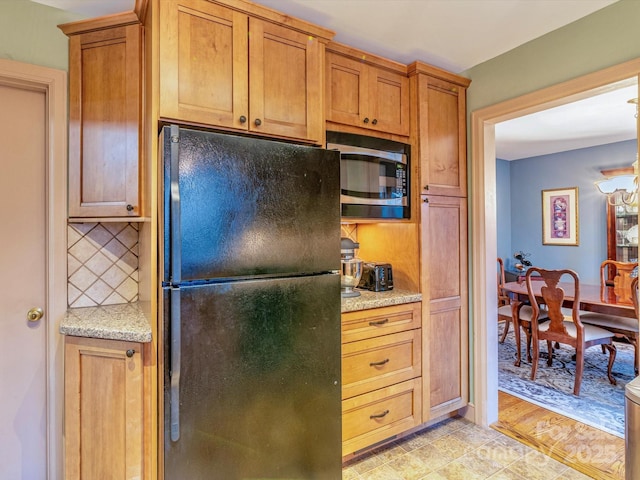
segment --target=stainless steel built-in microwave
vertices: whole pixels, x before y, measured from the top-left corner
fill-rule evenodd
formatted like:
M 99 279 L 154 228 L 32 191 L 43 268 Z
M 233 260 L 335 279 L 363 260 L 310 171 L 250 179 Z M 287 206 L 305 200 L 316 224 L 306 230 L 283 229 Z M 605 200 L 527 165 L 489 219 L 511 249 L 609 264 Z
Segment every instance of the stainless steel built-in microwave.
M 409 179 L 410 146 L 403 143 L 377 138 L 338 132 L 327 132 L 327 149 L 338 149 L 341 155 L 341 201 L 342 217 L 351 218 L 399 219 L 410 218 Z

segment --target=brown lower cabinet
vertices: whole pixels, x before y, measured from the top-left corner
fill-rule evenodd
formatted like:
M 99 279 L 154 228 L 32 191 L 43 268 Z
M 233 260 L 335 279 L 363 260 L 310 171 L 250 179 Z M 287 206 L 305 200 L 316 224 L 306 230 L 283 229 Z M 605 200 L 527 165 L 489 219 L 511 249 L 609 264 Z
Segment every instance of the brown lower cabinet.
M 352 312 L 342 313 L 342 432 L 343 457 L 350 456 L 377 443 L 416 427 L 422 423 L 422 355 L 421 302 L 412 303 Z
M 465 407 L 468 402 L 468 348 L 467 237 L 467 199 L 458 197 L 432 196 L 423 196 L 421 214 L 421 250 L 422 254 L 421 275 L 423 303 L 423 348 L 425 352 L 423 359 L 423 420 L 427 422 Z
M 65 418 L 64 423 L 65 445 L 65 480 L 88 479 L 143 479 L 143 367 L 142 344 L 130 342 L 67 336 L 65 340 Z

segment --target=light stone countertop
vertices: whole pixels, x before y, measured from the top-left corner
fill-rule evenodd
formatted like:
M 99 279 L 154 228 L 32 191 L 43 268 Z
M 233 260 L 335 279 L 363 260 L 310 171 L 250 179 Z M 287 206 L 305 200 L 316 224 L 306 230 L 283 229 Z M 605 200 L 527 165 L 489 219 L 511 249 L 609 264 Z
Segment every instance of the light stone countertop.
M 396 289 L 383 292 L 374 292 L 366 290 L 356 289 L 362 294 L 358 297 L 344 298 L 341 299 L 341 313 L 375 308 L 393 305 L 396 305 L 421 301 L 422 297 L 420 293 Z
M 147 313 L 149 306 L 148 302 L 136 302 L 134 303 L 92 307 L 74 308 L 69 308 L 61 322 L 59 332 L 65 335 L 146 343 L 152 341 L 152 332 Z

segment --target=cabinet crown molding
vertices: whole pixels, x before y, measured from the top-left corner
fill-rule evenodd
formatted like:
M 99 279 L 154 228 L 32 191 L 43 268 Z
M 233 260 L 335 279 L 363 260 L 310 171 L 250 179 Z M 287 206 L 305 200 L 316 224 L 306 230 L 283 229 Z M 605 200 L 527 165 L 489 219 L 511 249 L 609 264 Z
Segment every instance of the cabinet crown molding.
M 408 75 L 413 76 L 419 74 L 423 74 L 456 84 L 466 89 L 470 85 L 471 81 L 470 79 L 457 75 L 442 69 L 419 61 L 415 61 L 408 66 Z
M 327 44 L 326 51 L 338 54 L 361 62 L 370 65 L 385 69 L 396 73 L 400 73 L 406 76 L 407 74 L 407 66 L 401 63 L 361 50 L 352 47 L 341 43 L 332 41 Z
M 295 17 L 291 16 L 264 6 L 245 0 L 206 0 L 212 3 L 236 10 L 257 18 L 277 24 L 282 25 L 294 30 L 314 36 L 322 43 L 326 43 L 335 36 L 335 32 L 331 30 Z
M 129 11 L 105 16 L 58 25 L 59 29 L 68 36 L 92 31 L 96 31 L 118 26 L 122 26 L 140 24 L 142 23 L 137 13 L 133 11 Z

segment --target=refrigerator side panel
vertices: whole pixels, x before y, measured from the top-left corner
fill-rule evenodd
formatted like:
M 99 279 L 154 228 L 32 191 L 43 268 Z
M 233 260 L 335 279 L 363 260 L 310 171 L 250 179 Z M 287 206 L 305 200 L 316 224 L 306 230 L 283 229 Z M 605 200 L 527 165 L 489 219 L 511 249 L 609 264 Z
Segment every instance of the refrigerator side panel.
M 169 414 L 165 413 L 165 479 L 250 479 L 257 478 L 334 480 L 341 477 L 340 314 L 339 295 L 339 275 L 326 274 L 282 279 L 254 280 L 181 288 L 181 319 L 180 417 L 178 441 L 172 441 Z M 170 411 L 170 379 L 168 373 L 165 382 L 165 412 Z
M 179 232 L 165 230 L 165 249 L 169 248 L 171 235 L 180 235 L 181 242 L 182 281 L 297 273 L 314 273 L 340 269 L 340 252 L 339 153 L 311 147 L 217 133 L 180 129 L 179 140 L 179 189 L 181 228 Z M 170 193 L 165 192 L 165 215 L 169 214 Z M 170 140 L 165 140 L 165 149 L 171 148 Z M 165 160 L 165 171 L 171 162 Z M 164 277 L 171 271 L 167 265 Z M 165 173 L 165 183 L 170 177 Z M 165 251 L 165 258 L 171 258 Z

